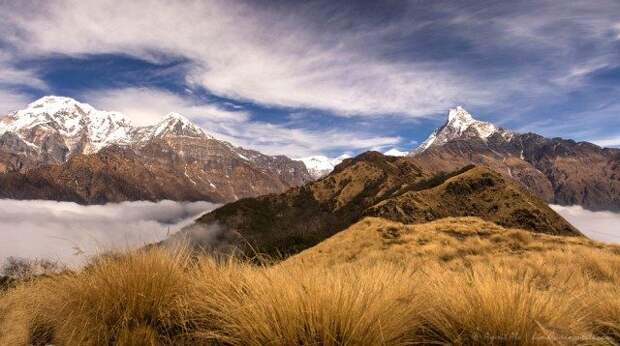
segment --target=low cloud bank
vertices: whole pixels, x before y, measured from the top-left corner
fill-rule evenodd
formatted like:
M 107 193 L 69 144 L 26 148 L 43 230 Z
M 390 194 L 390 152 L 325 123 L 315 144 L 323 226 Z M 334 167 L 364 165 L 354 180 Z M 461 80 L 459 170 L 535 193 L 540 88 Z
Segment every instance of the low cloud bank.
M 143 201 L 91 206 L 84 206 L 68 202 L 0 200 L 0 266 L 9 256 L 28 258 L 39 258 L 56 260 L 71 265 L 80 265 L 92 255 L 108 250 L 134 248 L 162 240 L 182 227 L 191 223 L 194 218 L 207 211 L 214 209 L 218 205 L 206 202 L 196 202 L 188 203 L 168 201 L 152 202 Z
M 576 227 L 584 234 L 590 238 L 595 240 L 607 242 L 620 243 L 620 213 L 616 213 L 607 211 L 596 212 L 587 210 L 579 206 L 568 206 L 550 205 L 550 207 Z

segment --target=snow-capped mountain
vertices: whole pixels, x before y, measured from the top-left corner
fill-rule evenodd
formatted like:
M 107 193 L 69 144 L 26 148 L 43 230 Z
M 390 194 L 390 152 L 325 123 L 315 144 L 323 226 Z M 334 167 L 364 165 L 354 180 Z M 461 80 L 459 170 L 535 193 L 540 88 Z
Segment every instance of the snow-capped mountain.
M 305 165 L 309 173 L 314 179 L 318 179 L 327 175 L 332 172 L 335 167 L 345 159 L 353 157 L 347 154 L 343 154 L 335 158 L 330 158 L 326 156 L 322 155 L 317 155 L 300 158 L 298 160 L 302 161 Z M 407 156 L 409 152 L 404 152 L 394 148 L 391 149 L 386 151 L 383 155 L 394 156 Z
M 171 112 L 151 126 L 136 127 L 122 113 L 100 111 L 89 105 L 66 97 L 46 96 L 28 105 L 26 109 L 14 112 L 0 120 L 0 173 L 31 174 L 31 178 L 13 178 L 24 183 L 32 181 L 35 177 L 51 179 L 50 175 L 35 169 L 45 165 L 61 165 L 55 172 L 59 181 L 43 182 L 20 190 L 20 186 L 11 186 L 10 196 L 29 198 L 47 198 L 70 190 L 56 191 L 51 186 L 64 186 L 63 177 L 74 176 L 76 190 L 70 194 L 72 200 L 88 203 L 95 203 L 135 198 L 188 200 L 203 199 L 223 202 L 266 193 L 280 192 L 292 186 L 297 186 L 311 179 L 303 163 L 284 156 L 269 156 L 253 150 L 236 147 L 229 143 L 216 139 L 181 114 Z M 137 174 L 136 169 L 142 170 L 145 176 L 151 175 L 146 182 L 139 181 L 140 186 L 110 188 L 106 190 L 105 183 L 98 184 L 92 174 L 76 173 L 76 169 L 100 169 L 111 162 L 126 162 L 119 167 L 111 168 L 115 174 L 122 175 L 111 180 L 134 186 L 138 183 L 129 175 Z M 90 195 L 99 184 L 104 197 Z M 110 191 L 133 191 L 131 195 L 110 194 Z M 80 161 L 80 165 L 73 165 L 73 161 Z M 33 193 L 23 194 L 24 189 Z
M 203 130 L 181 114 L 173 112 L 166 115 L 155 125 L 140 127 L 134 127 L 129 118 L 118 112 L 100 111 L 88 104 L 79 102 L 71 98 L 55 96 L 46 96 L 28 105 L 26 109 L 17 111 L 0 120 L 0 135 L 9 132 L 16 134 L 27 144 L 36 149 L 42 150 L 48 138 L 53 135 L 61 139 L 67 150 L 66 159 L 75 154 L 89 154 L 97 152 L 110 145 L 129 145 L 145 142 L 155 138 L 162 138 L 166 136 L 209 137 Z
M 304 163 L 309 173 L 314 179 L 318 179 L 331 173 L 335 167 L 337 165 L 345 159 L 351 157 L 350 155 L 344 154 L 335 158 L 329 158 L 323 155 L 318 155 L 301 158 L 297 159 Z
M 450 110 L 447 122 L 431 134 L 426 141 L 409 154 L 420 166 L 430 170 L 447 172 L 459 169 L 469 164 L 483 165 L 503 174 L 506 178 L 518 181 L 536 195 L 548 202 L 563 205 L 577 204 L 593 210 L 620 210 L 620 182 L 617 178 L 620 174 L 620 150 L 600 147 L 590 143 L 554 138 L 548 138 L 532 133 L 516 133 L 498 127 L 490 123 L 477 120 L 461 107 Z
M 441 127 L 437 129 L 419 146 L 411 153 L 413 154 L 421 152 L 433 146 L 439 146 L 458 138 L 479 138 L 484 140 L 497 133 L 508 140 L 513 135 L 512 132 L 497 127 L 491 123 L 477 120 L 461 106 L 449 110 L 447 122 Z
M 405 151 L 401 151 L 395 148 L 393 148 L 384 152 L 383 154 L 389 156 L 397 156 L 395 157 L 407 156 L 409 153 Z
M 130 133 L 133 129 L 130 120 L 120 113 L 116 112 L 99 111 L 88 104 L 79 102 L 71 98 L 54 96 L 46 96 L 28 105 L 25 109 L 14 112 L 0 120 L 0 135 L 9 132 L 15 133 L 26 143 L 36 149 L 43 150 L 49 143 L 50 136 L 59 136 L 66 148 L 68 156 L 80 153 L 91 153 L 96 152 L 111 144 L 127 144 L 131 139 Z
M 194 137 L 205 137 L 209 136 L 203 130 L 181 114 L 175 112 L 171 112 L 164 117 L 160 122 L 152 126 L 146 128 L 149 138 L 157 137 L 160 138 L 167 135 Z

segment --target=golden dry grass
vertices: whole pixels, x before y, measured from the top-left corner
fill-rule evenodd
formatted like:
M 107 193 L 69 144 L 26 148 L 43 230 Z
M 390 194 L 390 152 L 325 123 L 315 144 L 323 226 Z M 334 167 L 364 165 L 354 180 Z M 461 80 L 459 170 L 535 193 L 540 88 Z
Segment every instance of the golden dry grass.
M 557 237 L 506 229 L 475 218 L 446 219 L 423 225 L 410 226 L 370 217 L 313 248 L 276 265 L 258 266 L 232 259 L 224 262 L 205 257 L 191 259 L 186 253 L 155 249 L 102 258 L 78 273 L 69 273 L 25 283 L 0 296 L 0 345 L 56 344 L 63 345 L 394 345 L 421 344 L 500 345 L 612 345 L 620 343 L 620 248 L 583 239 Z

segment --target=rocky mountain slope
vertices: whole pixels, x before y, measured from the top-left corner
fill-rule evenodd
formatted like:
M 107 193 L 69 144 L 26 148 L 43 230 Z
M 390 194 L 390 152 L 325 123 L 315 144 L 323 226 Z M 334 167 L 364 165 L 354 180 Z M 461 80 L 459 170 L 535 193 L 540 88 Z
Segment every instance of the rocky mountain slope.
M 557 138 L 549 139 L 533 133 L 520 134 L 496 127 L 492 124 L 476 120 L 461 107 L 450 110 L 447 122 L 431 134 L 427 140 L 410 154 L 424 168 L 433 171 L 450 171 L 468 164 L 483 165 L 519 182 L 529 190 L 547 202 L 564 205 L 578 204 L 593 210 L 620 210 L 620 149 L 602 148 L 588 142 L 578 142 Z
M 329 176 L 278 195 L 271 195 L 245 199 L 226 205 L 203 216 L 193 225 L 180 232 L 175 238 L 191 237 L 202 245 L 220 250 L 234 246 L 249 251 L 265 252 L 269 254 L 289 254 L 298 252 L 313 245 L 342 230 L 366 216 L 378 216 L 397 221 L 412 223 L 422 223 L 449 216 L 475 216 L 509 227 L 517 227 L 536 232 L 563 235 L 581 235 L 578 231 L 548 207 L 545 202 L 534 196 L 512 181 L 486 168 L 469 166 L 448 174 L 435 175 L 419 166 L 414 159 L 406 157 L 389 157 L 376 152 L 369 152 L 352 159 L 343 160 Z
M 0 175 L 0 198 L 23 199 L 37 199 L 71 201 L 83 204 L 101 204 L 112 202 L 143 200 L 155 201 L 164 199 L 188 201 L 207 200 L 222 203 L 244 196 L 256 195 L 263 191 L 274 192 L 285 190 L 288 186 L 273 175 L 259 171 L 247 164 L 234 163 L 230 171 L 227 171 L 228 177 L 222 176 L 221 170 L 207 171 L 196 165 L 172 164 L 168 161 L 145 158 L 127 147 L 109 146 L 94 154 L 88 155 L 80 154 L 72 157 L 65 163 L 58 165 L 46 165 L 33 168 L 25 173 L 11 172 Z M 187 174 L 178 173 L 186 168 Z
M 312 179 L 302 161 L 295 161 L 283 156 L 268 156 L 256 151 L 240 148 L 216 139 L 178 113 L 171 113 L 152 126 L 136 127 L 121 113 L 100 111 L 87 104 L 81 103 L 69 98 L 51 96 L 42 98 L 30 104 L 26 109 L 15 112 L 0 120 L 0 178 L 1 196 L 15 198 L 38 198 L 75 201 L 82 203 L 102 203 L 113 201 L 144 199 L 161 199 L 188 200 L 205 199 L 218 202 L 226 202 L 268 193 L 278 193 Z

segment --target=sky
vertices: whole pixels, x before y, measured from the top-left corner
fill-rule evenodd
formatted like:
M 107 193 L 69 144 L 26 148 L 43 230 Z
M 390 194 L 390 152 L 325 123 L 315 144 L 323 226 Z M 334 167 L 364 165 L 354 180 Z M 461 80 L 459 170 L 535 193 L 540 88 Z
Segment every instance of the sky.
M 405 152 L 412 149 L 445 120 L 449 108 L 461 105 L 476 117 L 521 132 L 531 131 L 550 137 L 562 137 L 590 141 L 603 146 L 620 146 L 620 2 L 615 0 L 531 1 L 454 0 L 366 1 L 188 1 L 142 0 L 126 1 L 82 0 L 22 1 L 0 0 L 0 115 L 18 109 L 44 95 L 69 96 L 103 110 L 122 111 L 138 125 L 152 124 L 171 110 L 184 114 L 216 137 L 270 154 L 285 154 L 295 158 L 320 154 L 331 157 L 371 150 Z

